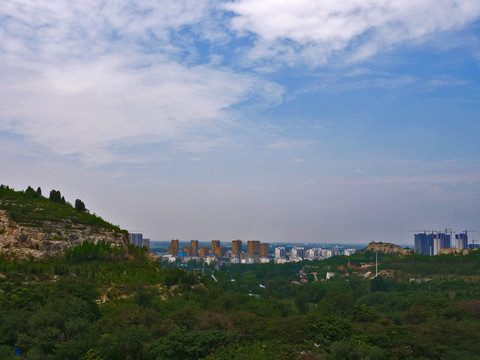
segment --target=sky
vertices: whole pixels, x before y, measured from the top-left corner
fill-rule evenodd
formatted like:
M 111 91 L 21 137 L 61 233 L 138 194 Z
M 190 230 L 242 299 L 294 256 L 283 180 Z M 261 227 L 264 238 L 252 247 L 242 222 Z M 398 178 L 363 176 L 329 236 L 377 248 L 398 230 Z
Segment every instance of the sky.
M 414 230 L 480 230 L 480 1 L 470 0 L 334 0 L 145 0 L 141 1 L 115 0 L 1 0 L 0 11 L 0 182 L 18 190 L 40 186 L 46 196 L 51 189 L 60 190 L 68 201 L 83 200 L 90 211 L 123 228 L 156 240 L 260 240 L 264 242 L 322 242 L 365 243 L 373 240 L 412 245 Z M 473 231 L 469 237 L 479 239 Z

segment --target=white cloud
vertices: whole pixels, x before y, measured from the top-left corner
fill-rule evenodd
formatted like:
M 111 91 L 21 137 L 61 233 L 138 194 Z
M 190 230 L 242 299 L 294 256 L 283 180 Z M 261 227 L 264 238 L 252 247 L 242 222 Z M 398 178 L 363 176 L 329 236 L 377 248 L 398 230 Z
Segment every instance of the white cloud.
M 426 38 L 439 32 L 456 29 L 480 17 L 480 2 L 468 0 L 427 0 L 423 1 L 407 0 L 394 0 L 387 2 L 380 0 L 317 1 L 307 0 L 290 1 L 286 0 L 238 0 L 223 6 L 237 15 L 232 19 L 231 25 L 233 29 L 243 34 L 252 33 L 257 36 L 255 48 L 248 53 L 252 59 L 272 58 L 276 57 L 291 65 L 300 59 L 306 62 L 316 65 L 324 63 L 339 53 L 346 55 L 346 61 L 356 61 L 365 59 L 382 50 L 388 49 L 392 46 L 407 41 L 421 42 Z
M 228 120 L 229 108 L 240 101 L 256 88 L 257 84 L 263 89 L 262 81 L 250 76 L 237 75 L 225 70 L 202 66 L 189 67 L 174 63 L 155 64 L 144 68 L 131 68 L 122 58 L 112 56 L 101 58 L 91 63 L 71 64 L 54 68 L 47 67 L 40 70 L 26 73 L 19 77 L 7 75 L 21 73 L 24 69 L 4 65 L 0 79 L 0 128 L 22 135 L 51 149 L 58 154 L 79 154 L 86 161 L 90 163 L 94 160 L 99 163 L 113 161 L 112 153 L 107 150 L 124 142 L 135 143 L 178 140 L 193 130 L 208 129 L 216 123 Z M 269 95 L 277 96 L 275 90 Z
M 24 58 L 29 55 L 38 61 L 55 60 L 60 56 L 68 59 L 76 57 L 87 57 L 120 49 L 127 52 L 129 48 L 154 47 L 160 42 L 164 45 L 160 52 L 168 52 L 171 48 L 168 43 L 169 30 L 198 23 L 204 18 L 213 5 L 211 0 L 182 0 L 174 1 L 162 0 L 158 1 L 148 0 L 133 2 L 127 0 L 105 1 L 89 1 L 73 2 L 66 0 L 51 1 L 45 0 L 4 0 L 0 9 L 0 17 L 2 21 L 0 28 L 0 35 L 4 41 L 0 45 L 7 54 L 20 55 Z
M 125 0 L 102 2 L 93 0 L 80 2 L 60 1 L 4 0 L 0 9 L 0 128 L 25 137 L 61 155 L 76 155 L 92 166 L 115 160 L 115 149 L 122 145 L 148 142 L 183 141 L 183 137 L 194 131 L 205 131 L 233 117 L 230 108 L 253 95 L 260 100 L 277 102 L 281 92 L 280 87 L 251 75 L 237 74 L 231 69 L 219 67 L 218 62 L 193 65 L 178 60 L 179 53 L 195 50 L 193 44 L 196 30 L 190 29 L 191 36 L 182 36 L 181 41 L 171 40 L 172 34 L 186 27 L 201 27 L 200 23 L 214 7 L 214 0 L 146 1 L 135 3 Z M 206 28 L 210 32 L 213 25 L 207 23 Z

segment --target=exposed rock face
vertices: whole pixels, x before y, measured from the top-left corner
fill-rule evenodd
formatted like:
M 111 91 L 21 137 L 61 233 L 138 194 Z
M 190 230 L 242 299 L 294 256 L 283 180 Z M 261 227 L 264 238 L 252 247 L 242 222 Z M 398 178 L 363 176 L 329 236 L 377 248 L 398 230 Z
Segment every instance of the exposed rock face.
M 86 241 L 96 243 L 103 240 L 112 244 L 112 246 L 125 246 L 128 242 L 128 236 L 123 234 L 116 234 L 114 231 L 95 226 L 74 224 L 70 221 L 56 223 L 47 221 L 44 222 L 41 228 L 26 227 L 17 224 L 8 218 L 5 210 L 0 210 L 0 253 L 15 255 L 24 258 L 28 258 L 32 257 L 38 259 L 56 256 L 58 254 L 63 254 L 67 248 L 76 246 Z
M 396 245 L 389 243 L 379 243 L 371 242 L 367 247 L 365 250 L 367 251 L 384 253 L 387 254 L 400 254 L 407 255 L 413 253 L 413 249 L 406 249 Z
M 463 249 L 465 250 L 453 248 L 443 248 L 439 250 L 439 254 L 448 254 L 463 255 L 467 255 L 469 251 L 470 250 Z

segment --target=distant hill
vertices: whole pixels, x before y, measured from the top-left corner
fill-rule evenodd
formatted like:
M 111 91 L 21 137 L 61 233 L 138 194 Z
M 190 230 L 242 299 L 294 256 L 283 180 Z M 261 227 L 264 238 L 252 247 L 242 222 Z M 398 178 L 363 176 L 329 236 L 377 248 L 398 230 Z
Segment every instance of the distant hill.
M 67 248 L 75 246 L 87 241 L 95 243 L 102 240 L 112 244 L 112 246 L 126 246 L 128 242 L 128 232 L 119 227 L 107 222 L 95 214 L 90 214 L 81 200 L 77 199 L 74 207 L 61 196 L 60 191 L 51 190 L 49 198 L 43 196 L 40 187 L 36 190 L 30 187 L 23 191 L 16 191 L 4 185 L 0 185 L 0 253 L 28 258 L 43 258 L 63 254 Z
M 400 246 L 389 243 L 385 243 L 381 242 L 377 243 L 375 242 L 370 242 L 364 251 L 378 252 L 386 254 L 401 254 L 405 255 L 412 254 L 414 250 L 400 247 Z

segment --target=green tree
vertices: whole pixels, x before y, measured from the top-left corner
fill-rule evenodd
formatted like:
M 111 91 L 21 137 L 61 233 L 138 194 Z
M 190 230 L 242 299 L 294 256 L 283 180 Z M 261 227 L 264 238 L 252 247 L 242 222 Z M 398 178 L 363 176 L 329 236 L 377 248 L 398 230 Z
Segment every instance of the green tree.
M 6 345 L 0 345 L 0 359 L 5 360 L 12 360 L 16 359 L 15 351 L 13 349 Z
M 83 201 L 79 199 L 76 199 L 75 202 L 75 208 L 78 212 L 82 213 L 86 211 L 86 209 L 85 205 Z
M 98 343 L 99 349 L 102 354 L 102 357 L 106 360 L 139 360 L 150 359 L 147 347 L 151 336 L 150 332 L 144 326 L 130 325 L 126 325 L 112 333 L 104 334 Z
M 38 194 L 32 187 L 28 186 L 28 187 L 25 191 L 25 195 L 31 198 L 38 198 L 39 196 Z
M 62 201 L 62 196 L 60 191 L 55 190 L 51 190 L 50 192 L 49 199 L 54 202 L 59 203 L 63 202 Z

